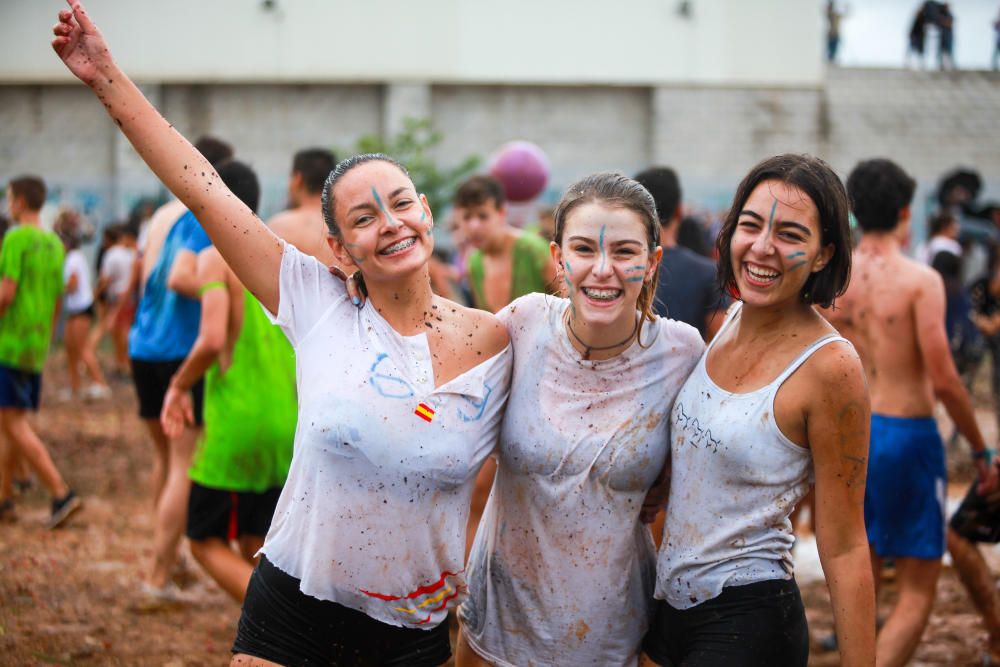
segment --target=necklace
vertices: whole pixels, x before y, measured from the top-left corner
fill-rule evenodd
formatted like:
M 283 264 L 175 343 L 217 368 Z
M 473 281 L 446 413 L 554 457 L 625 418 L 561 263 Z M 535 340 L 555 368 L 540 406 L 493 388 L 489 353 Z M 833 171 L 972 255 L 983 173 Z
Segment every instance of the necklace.
M 628 337 L 618 343 L 606 346 L 592 346 L 581 339 L 574 330 L 572 326 L 570 314 L 567 311 L 566 320 L 566 326 L 572 336 L 579 344 L 585 348 L 583 355 L 584 360 L 590 360 L 590 354 L 594 351 L 604 351 L 620 347 L 630 342 L 637 332 L 638 326 L 638 320 L 635 320 L 633 329 Z

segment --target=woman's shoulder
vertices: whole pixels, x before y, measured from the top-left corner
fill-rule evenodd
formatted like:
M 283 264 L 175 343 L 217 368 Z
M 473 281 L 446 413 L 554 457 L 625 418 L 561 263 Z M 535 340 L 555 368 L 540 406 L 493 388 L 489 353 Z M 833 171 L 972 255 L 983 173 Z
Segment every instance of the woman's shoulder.
M 442 297 L 436 297 L 434 307 L 442 313 L 435 317 L 442 324 L 442 332 L 455 347 L 456 354 L 466 350 L 480 360 L 485 360 L 502 352 L 510 344 L 507 329 L 498 317 L 489 312 L 464 306 Z
M 657 333 L 657 339 L 661 345 L 669 348 L 676 353 L 686 353 L 697 357 L 701 355 L 705 348 L 705 344 L 699 331 L 695 327 L 680 321 L 662 317 L 657 317 L 655 323 L 658 328 Z

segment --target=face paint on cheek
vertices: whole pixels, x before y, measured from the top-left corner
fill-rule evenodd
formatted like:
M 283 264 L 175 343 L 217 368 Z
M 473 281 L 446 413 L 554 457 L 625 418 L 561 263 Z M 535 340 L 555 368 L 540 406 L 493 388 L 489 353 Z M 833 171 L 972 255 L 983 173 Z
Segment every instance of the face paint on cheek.
M 570 265 L 568 261 L 564 261 L 564 267 L 567 274 L 572 275 L 572 270 Z
M 348 254 L 351 258 L 354 263 L 358 265 L 362 263 L 367 259 L 361 255 L 357 255 L 350 249 L 354 248 L 358 248 L 358 244 L 350 243 L 343 243 L 343 245 Z
M 625 270 L 625 274 L 634 274 L 638 271 L 644 272 L 639 275 L 631 275 L 625 278 L 625 282 L 643 282 L 645 279 L 645 275 L 646 265 L 634 265 Z
M 797 252 L 791 253 L 786 256 L 787 259 L 794 259 L 797 257 L 802 257 L 806 255 L 807 254 L 803 251 L 799 251 Z
M 798 262 L 791 266 L 789 270 L 794 270 L 799 268 L 807 264 L 808 263 L 806 260 L 802 260 Z

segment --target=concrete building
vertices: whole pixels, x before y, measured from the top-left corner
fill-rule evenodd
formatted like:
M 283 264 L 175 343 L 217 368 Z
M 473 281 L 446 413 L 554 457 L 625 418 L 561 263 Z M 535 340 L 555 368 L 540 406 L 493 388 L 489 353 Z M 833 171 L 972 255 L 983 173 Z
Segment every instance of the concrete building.
M 598 170 L 633 172 L 656 162 L 679 168 L 689 202 L 724 208 L 739 178 L 759 159 L 781 152 L 807 152 L 826 158 L 843 176 L 858 159 L 880 155 L 895 159 L 919 178 L 923 199 L 943 172 L 961 164 L 982 171 L 988 193 L 1000 196 L 1000 76 L 981 72 L 935 73 L 894 70 L 824 69 L 821 0 L 622 0 L 616 4 L 591 0 L 510 0 L 502 4 L 464 0 L 366 0 L 175 0 L 167 5 L 119 0 L 92 0 L 87 4 L 121 63 L 171 122 L 190 138 L 207 132 L 227 139 L 261 173 L 266 215 L 283 206 L 285 179 L 293 150 L 314 144 L 349 150 L 363 134 L 393 134 L 406 117 L 430 118 L 445 137 L 436 156 L 447 166 L 473 153 L 486 157 L 505 141 L 524 138 L 543 146 L 554 166 L 549 199 L 576 177 Z M 0 33 L 7 55 L 0 64 L 0 179 L 22 172 L 42 173 L 53 186 L 53 198 L 86 209 L 99 224 L 160 187 L 88 92 L 70 79 L 47 45 L 58 1 L 6 0 L 0 4 Z

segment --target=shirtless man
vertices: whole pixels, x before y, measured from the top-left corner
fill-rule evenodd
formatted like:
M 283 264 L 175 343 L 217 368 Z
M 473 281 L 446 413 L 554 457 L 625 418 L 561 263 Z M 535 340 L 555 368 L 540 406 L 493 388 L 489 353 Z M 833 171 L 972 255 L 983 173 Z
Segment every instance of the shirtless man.
M 526 233 L 507 224 L 507 209 L 503 186 L 490 176 L 474 176 L 459 186 L 453 199 L 454 214 L 466 237 L 474 248 L 467 260 L 468 278 L 475 307 L 495 313 L 517 298 L 528 293 L 549 291 L 555 280 L 555 267 L 552 261 L 547 242 L 536 234 Z
M 321 195 L 325 180 L 336 165 L 335 155 L 326 149 L 312 148 L 299 151 L 294 156 L 288 186 L 290 208 L 272 217 L 267 223 L 274 233 L 293 245 L 304 253 L 312 255 L 328 266 L 338 264 L 327 241 L 328 232 L 322 216 Z
M 960 432 L 971 444 L 983 491 L 996 483 L 996 477 L 987 464 L 985 442 L 975 420 L 970 398 L 955 368 L 944 327 L 945 295 L 942 280 L 934 270 L 904 256 L 900 248 L 909 233 L 910 205 L 916 183 L 902 169 L 888 160 L 876 159 L 859 163 L 848 177 L 847 187 L 853 211 L 864 234 L 854 253 L 851 283 L 827 317 L 856 347 L 865 368 L 871 392 L 872 422 L 865 515 L 876 584 L 884 557 L 894 558 L 899 586 L 899 598 L 878 635 L 877 660 L 880 667 L 904 666 L 914 653 L 932 609 L 945 545 L 944 521 L 946 478 L 944 450 L 933 415 L 936 398 L 941 400 Z

